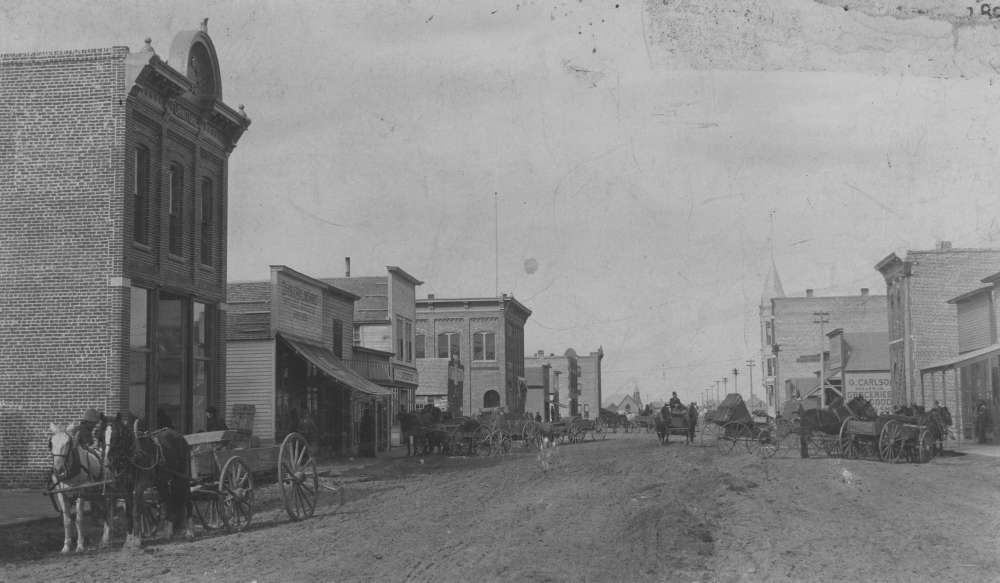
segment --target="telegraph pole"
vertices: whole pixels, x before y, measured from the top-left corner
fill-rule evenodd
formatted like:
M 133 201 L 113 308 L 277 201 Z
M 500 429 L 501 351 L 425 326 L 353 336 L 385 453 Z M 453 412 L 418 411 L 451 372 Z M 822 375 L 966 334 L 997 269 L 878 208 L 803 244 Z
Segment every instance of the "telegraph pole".
M 829 322 L 829 312 L 813 312 L 814 318 L 813 322 L 819 324 L 820 328 L 820 347 L 819 351 L 820 361 L 820 407 L 826 408 L 825 397 L 825 365 L 824 361 L 825 357 L 825 329 L 824 325 Z
M 755 365 L 755 361 L 751 359 L 746 361 L 746 365 L 748 369 L 750 390 L 750 401 L 752 406 L 753 393 L 753 389 L 752 370 Z

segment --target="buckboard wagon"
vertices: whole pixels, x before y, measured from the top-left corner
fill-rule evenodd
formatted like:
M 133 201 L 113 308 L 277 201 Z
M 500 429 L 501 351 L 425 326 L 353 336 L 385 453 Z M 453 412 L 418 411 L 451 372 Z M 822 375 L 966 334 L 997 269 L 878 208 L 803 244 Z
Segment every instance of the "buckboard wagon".
M 732 452 L 737 443 L 743 443 L 748 452 L 766 457 L 772 457 L 780 447 L 780 442 L 777 438 L 773 419 L 765 415 L 751 414 L 740 394 L 734 393 L 728 395 L 713 412 L 710 423 L 717 425 L 716 446 L 722 453 Z
M 307 440 L 299 433 L 289 433 L 279 446 L 252 447 L 250 436 L 236 431 L 226 430 L 185 435 L 191 449 L 189 481 L 193 516 L 205 529 L 224 528 L 230 531 L 244 530 L 251 522 L 254 514 L 255 484 L 273 480 L 279 485 L 286 513 L 293 521 L 314 515 L 320 486 L 318 472 Z M 142 529 L 153 531 L 159 513 L 145 510 L 142 514 L 151 522 Z M 155 499 L 146 501 L 156 504 Z
M 876 458 L 893 464 L 903 459 L 921 463 L 927 462 L 934 456 L 933 435 L 929 428 L 914 417 L 899 415 L 882 415 L 873 420 L 863 420 L 851 417 L 844 421 L 839 436 L 841 455 L 846 458 L 853 459 L 863 456 Z

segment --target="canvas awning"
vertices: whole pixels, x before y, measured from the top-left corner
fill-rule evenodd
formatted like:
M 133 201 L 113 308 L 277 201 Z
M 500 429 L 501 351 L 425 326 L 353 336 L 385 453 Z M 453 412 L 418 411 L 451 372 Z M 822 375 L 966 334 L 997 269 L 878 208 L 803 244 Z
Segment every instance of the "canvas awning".
M 314 365 L 332 378 L 351 388 L 372 396 L 391 396 L 393 393 L 345 367 L 329 350 L 311 345 L 302 341 L 294 340 L 282 335 L 282 339 L 300 356 Z

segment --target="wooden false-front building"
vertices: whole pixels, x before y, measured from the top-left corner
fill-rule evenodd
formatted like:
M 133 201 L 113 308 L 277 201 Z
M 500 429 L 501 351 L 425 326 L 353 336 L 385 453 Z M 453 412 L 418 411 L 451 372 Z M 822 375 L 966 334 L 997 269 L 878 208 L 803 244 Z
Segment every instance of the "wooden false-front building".
M 391 392 L 358 373 L 352 343 L 354 305 L 359 296 L 284 266 L 272 266 L 270 281 L 230 283 L 228 287 L 228 331 L 226 344 L 229 417 L 231 423 L 241 424 L 245 419 L 235 419 L 244 411 L 252 410 L 252 432 L 264 443 L 278 442 L 291 431 L 303 433 L 322 454 L 347 455 L 373 455 L 388 448 Z

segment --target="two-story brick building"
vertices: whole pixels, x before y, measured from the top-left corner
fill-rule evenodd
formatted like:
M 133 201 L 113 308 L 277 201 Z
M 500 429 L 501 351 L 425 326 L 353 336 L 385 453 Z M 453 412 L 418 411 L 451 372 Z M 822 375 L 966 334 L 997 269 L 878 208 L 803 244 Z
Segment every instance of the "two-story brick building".
M 204 24 L 201 30 L 179 32 L 169 47 L 169 61 L 160 57 L 149 42 L 136 53 L 125 47 L 0 55 L 0 204 L 0 353 L 0 486 L 37 482 L 49 460 L 44 445 L 48 423 L 76 421 L 89 406 L 108 412 L 131 411 L 157 424 L 168 424 L 186 433 L 203 428 L 205 407 L 225 404 L 223 351 L 229 156 L 250 123 L 245 114 L 223 102 L 219 57 Z
M 1000 271 L 1000 249 L 954 249 L 949 242 L 940 242 L 934 250 L 907 251 L 904 259 L 891 252 L 874 267 L 883 275 L 887 287 L 891 385 L 896 405 L 915 403 L 928 406 L 927 396 L 920 389 L 920 370 L 959 356 L 958 328 L 955 324 L 955 306 L 946 302 L 981 286 L 982 279 Z
M 454 360 L 460 363 L 463 375 L 461 403 L 455 403 L 449 398 L 449 408 L 470 416 L 484 409 L 505 408 L 508 412 L 519 413 L 524 411 L 527 389 L 525 375 L 524 342 L 524 325 L 531 314 L 530 310 L 510 295 L 505 294 L 498 298 L 436 298 L 432 295 L 417 301 L 417 317 L 414 353 L 422 385 L 441 378 L 435 371 L 446 370 L 448 361 Z
M 354 306 L 359 296 L 284 266 L 271 266 L 271 280 L 260 282 L 236 282 L 229 284 L 229 322 L 226 348 L 229 389 L 230 422 L 237 407 L 254 407 L 252 431 L 264 444 L 278 442 L 291 431 L 303 433 L 323 454 L 354 455 L 383 451 L 389 447 L 389 429 L 392 417 L 389 407 L 393 393 L 366 378 L 353 363 L 359 359 L 364 361 L 361 371 L 372 367 L 366 355 L 356 355 L 352 343 Z
M 766 353 L 774 356 L 765 360 L 765 380 L 765 387 L 773 385 L 774 393 L 766 393 L 768 408 L 773 411 L 797 394 L 804 397 L 818 386 L 821 359 L 826 360 L 829 349 L 827 333 L 839 327 L 859 334 L 885 331 L 886 296 L 872 295 L 864 287 L 858 296 L 816 296 L 812 290 L 806 290 L 805 296 L 771 297 L 769 309 L 761 312 L 762 336 Z

